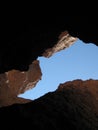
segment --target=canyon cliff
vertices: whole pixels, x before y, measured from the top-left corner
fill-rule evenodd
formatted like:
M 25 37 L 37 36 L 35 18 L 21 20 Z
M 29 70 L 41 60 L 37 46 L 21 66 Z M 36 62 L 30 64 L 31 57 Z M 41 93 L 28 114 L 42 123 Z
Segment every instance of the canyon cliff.
M 42 73 L 39 65 L 39 61 L 37 60 L 38 56 L 44 56 L 48 58 L 58 51 L 66 48 L 73 44 L 78 38 L 83 41 L 87 44 L 92 43 L 98 46 L 98 22 L 95 15 L 89 15 L 83 16 L 78 16 L 74 15 L 70 16 L 62 15 L 55 17 L 48 16 L 47 18 L 43 16 L 40 19 L 38 16 L 37 20 L 34 16 L 32 22 L 27 21 L 23 20 L 19 17 L 14 17 L 10 15 L 4 15 L 5 17 L 2 22 L 1 31 L 0 55 L 0 111 L 1 125 L 4 130 L 7 123 L 7 129 L 21 128 L 25 128 L 30 129 L 31 127 L 37 129 L 46 129 L 53 128 L 58 130 L 65 129 L 70 130 L 68 129 L 79 130 L 97 130 L 98 128 L 98 80 L 86 80 L 88 81 L 77 80 L 61 84 L 55 92 L 46 94 L 46 95 L 38 99 L 33 101 L 20 98 L 17 97 L 17 95 L 24 92 L 28 89 L 31 89 L 32 87 L 36 87 L 36 83 L 41 79 Z
M 6 107 L 4 107 L 0 108 L 0 117 L 4 123 L 5 124 L 7 123 L 7 129 L 14 129 L 14 127 L 17 129 L 31 129 L 31 128 L 35 130 L 39 129 L 41 130 L 45 129 L 68 130 L 97 130 L 98 128 L 98 80 L 93 80 L 91 79 L 86 81 L 78 80 L 70 81 L 63 84 L 60 84 L 57 90 L 53 92 L 50 92 L 40 98 L 33 101 L 29 103 L 21 104 L 16 104 Z M 1 125 L 4 130 L 6 126 L 2 124 Z

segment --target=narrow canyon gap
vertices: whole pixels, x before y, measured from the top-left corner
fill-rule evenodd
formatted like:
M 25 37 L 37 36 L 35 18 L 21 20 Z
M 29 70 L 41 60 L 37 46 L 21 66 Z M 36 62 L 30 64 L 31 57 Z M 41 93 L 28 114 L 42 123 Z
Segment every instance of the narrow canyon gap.
M 98 72 L 97 74 L 98 66 L 97 56 L 98 54 L 98 47 L 92 43 L 88 44 L 83 43 L 82 41 L 78 39 L 72 46 L 66 49 L 56 53 L 52 56 L 48 58 L 42 57 L 38 57 L 39 62 L 40 60 L 40 65 L 42 72 L 42 78 L 37 84 L 34 88 L 27 91 L 23 94 L 17 95 L 20 97 L 26 98 L 27 99 L 31 99 L 33 100 L 38 98 L 49 92 L 55 91 L 59 85 L 60 83 L 64 83 L 66 81 L 71 81 L 77 79 L 87 80 L 88 79 L 98 79 Z

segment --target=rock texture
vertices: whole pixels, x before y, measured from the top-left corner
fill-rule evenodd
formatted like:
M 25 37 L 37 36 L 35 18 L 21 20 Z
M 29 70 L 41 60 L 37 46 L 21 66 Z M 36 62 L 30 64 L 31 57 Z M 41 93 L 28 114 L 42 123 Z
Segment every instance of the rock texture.
M 41 130 L 45 129 L 68 130 L 98 130 L 98 80 L 93 80 L 91 79 L 86 81 L 78 80 L 68 82 L 59 85 L 58 89 L 54 92 L 49 93 L 38 99 L 32 102 L 24 104 L 18 105 L 20 104 L 15 104 L 11 106 L 7 107 L 0 108 L 0 117 L 5 124 L 8 123 L 7 128 L 10 129 L 14 129 L 14 126 L 17 130 L 18 128 L 23 129 L 29 129 L 33 128 L 35 130 L 39 129 Z M 3 130 L 5 127 L 5 125 L 3 125 Z M 1 125 L 2 127 L 2 122 Z
M 23 93 L 27 90 L 32 88 L 35 87 L 35 86 L 39 80 L 41 80 L 42 73 L 39 65 L 39 61 L 37 60 L 35 60 L 29 67 L 28 71 L 27 71 L 11 70 L 7 72 L 3 73 L 5 74 L 0 74 L 0 107 L 10 105 L 16 103 L 21 103 L 26 102 L 31 100 L 27 100 L 17 97 L 19 94 Z
M 15 69 L 22 71 L 28 70 L 30 64 L 32 64 L 33 60 L 36 60 L 38 56 L 42 56 L 42 55 L 45 51 L 46 50 L 53 47 L 58 42 L 59 38 L 62 33 L 67 31 L 72 37 L 79 38 L 85 42 L 86 43 L 91 43 L 91 42 L 97 45 L 98 45 L 98 21 L 96 18 L 96 14 L 95 16 L 90 14 L 86 15 L 80 15 L 72 14 L 71 16 L 66 14 L 62 15 L 54 14 L 56 15 L 47 15 L 41 14 L 41 19 L 39 14 L 37 18 L 32 14 L 32 18 L 30 23 L 27 17 L 27 22 L 26 19 L 26 13 L 23 20 L 23 17 L 22 19 L 23 13 L 19 18 L 20 14 L 18 17 L 16 15 L 12 15 L 9 12 L 7 17 L 7 11 L 5 17 L 6 18 L 2 18 L 1 29 L 0 29 L 2 33 L 1 32 L 0 57 L 0 73 L 6 72 L 10 70 Z
M 0 96 L 0 107 L 9 105 L 15 103 L 17 103 L 17 99 L 19 103 L 22 101 L 19 102 L 19 98 L 17 96 L 22 93 L 23 93 L 27 90 L 32 88 L 35 87 L 38 81 L 41 80 L 41 76 L 42 74 L 40 69 L 39 62 L 38 60 L 34 60 L 32 64 L 29 65 L 29 69 L 26 71 L 14 70 L 16 69 L 10 70 L 8 71 L 3 74 L 0 74 L 1 79 L 0 80 L 1 83 L 0 84 L 1 85 L 0 90 L 1 95 Z M 69 35 L 68 32 L 62 32 L 60 36 L 59 35 L 59 39 L 58 41 L 53 47 L 46 50 L 45 51 L 42 55 L 46 57 L 50 57 L 51 56 L 55 53 L 66 48 L 67 48 L 73 44 L 77 39 L 78 38 L 75 38 Z M 24 98 L 24 103 L 25 101 L 25 99 Z M 5 92 L 6 94 L 6 95 L 4 94 Z M 30 101 L 28 100 L 26 100 L 26 101 Z
M 58 42 L 51 48 L 46 49 L 44 53 L 42 55 L 49 58 L 51 56 L 55 53 L 59 51 L 69 47 L 73 44 L 75 43 L 75 41 L 79 38 L 77 38 L 70 36 L 70 34 L 66 31 L 64 32 L 63 32 L 60 34 Z
M 97 89 L 98 83 L 97 81 L 88 81 L 84 83 L 81 81 L 76 81 L 72 83 L 68 83 L 66 88 L 65 85 L 61 85 L 59 89 L 55 93 L 50 93 L 41 98 L 37 100 L 32 102 L 17 97 L 16 95 L 23 92 L 27 89 L 34 87 L 38 81 L 41 77 L 41 72 L 36 61 L 38 56 L 43 56 L 49 57 L 59 49 L 63 49 L 69 46 L 70 41 L 72 45 L 74 38 L 78 38 L 86 43 L 93 43 L 98 46 L 98 21 L 96 18 L 97 15 L 91 14 L 90 12 L 86 15 L 78 15 L 74 14 L 70 15 L 65 14 L 69 11 L 64 11 L 64 15 L 60 14 L 59 16 L 56 12 L 56 15 L 51 13 L 51 15 L 46 14 L 44 9 L 45 14 L 39 11 L 37 15 L 31 14 L 32 19 L 30 23 L 27 17 L 25 12 L 23 16 L 19 10 L 19 14 L 15 13 L 13 9 L 9 12 L 10 7 L 8 6 L 9 9 L 4 9 L 1 11 L 5 10 L 5 14 L 3 11 L 3 19 L 1 15 L 1 26 L 0 30 L 1 34 L 0 43 L 0 103 L 1 109 L 0 107 L 1 128 L 5 129 L 7 123 L 7 129 L 22 129 L 24 128 L 31 129 L 31 127 L 37 129 L 46 129 L 53 128 L 57 130 L 65 129 L 70 130 L 68 129 L 81 130 L 98 130 L 98 99 L 97 95 L 98 91 Z M 68 41 L 67 46 L 65 45 L 66 37 Z M 13 104 L 15 105 L 7 107 L 2 107 Z M 25 103 L 30 102 L 26 104 L 14 104 L 17 103 Z M 35 67 L 32 67 L 32 62 L 33 62 Z M 36 63 L 38 68 L 36 70 Z M 88 88 L 92 85 L 93 87 Z M 68 37 L 71 36 L 71 39 Z

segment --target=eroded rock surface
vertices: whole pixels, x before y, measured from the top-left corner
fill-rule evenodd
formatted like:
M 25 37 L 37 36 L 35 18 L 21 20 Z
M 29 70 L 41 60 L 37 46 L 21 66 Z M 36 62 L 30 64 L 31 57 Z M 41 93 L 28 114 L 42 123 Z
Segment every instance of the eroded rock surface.
M 34 60 L 36 61 L 33 61 L 31 65 L 29 67 L 28 71 L 27 71 L 11 70 L 2 74 L 0 74 L 0 107 L 3 106 L 10 105 L 14 103 L 18 103 L 19 102 L 20 104 L 21 100 L 23 104 L 23 100 L 22 98 L 18 98 L 17 96 L 22 93 L 23 93 L 27 90 L 32 88 L 35 87 L 38 81 L 41 80 L 42 73 L 39 65 L 39 61 L 38 60 Z M 24 101 L 25 102 L 30 101 L 28 100 L 25 101 L 25 98 Z
M 16 69 L 9 70 L 9 71 L 2 74 L 0 74 L 1 80 L 0 79 L 1 85 L 0 93 L 1 91 L 0 100 L 0 106 L 4 106 L 12 104 L 17 102 L 16 98 L 19 94 L 23 93 L 27 90 L 32 88 L 35 87 L 38 81 L 41 80 L 41 76 L 42 74 L 40 69 L 39 62 L 38 60 L 34 60 L 32 63 L 32 64 L 29 65 L 29 69 L 26 71 L 14 70 Z M 51 56 L 55 53 L 66 48 L 67 48 L 73 44 L 73 43 L 78 39 L 73 37 L 66 31 L 60 34 L 58 38 L 58 42 L 56 43 L 55 44 L 52 48 L 47 49 L 42 55 L 46 57 L 50 57 Z
M 21 17 L 11 14 L 12 10 L 9 14 L 7 9 L 6 14 L 7 15 L 8 12 L 8 16 L 3 15 L 6 18 L 1 18 L 1 26 L 0 59 L 0 105 L 2 108 L 0 108 L 1 125 L 3 125 L 3 129 L 6 125 L 2 123 L 8 124 L 7 127 L 8 129 L 23 128 L 31 129 L 31 125 L 34 128 L 41 129 L 45 128 L 46 129 L 52 128 L 56 129 L 61 130 L 61 128 L 67 129 L 88 130 L 98 130 L 98 112 L 97 114 L 98 106 L 98 102 L 97 98 L 98 92 L 97 88 L 98 84 L 91 81 L 86 84 L 81 81 L 80 80 L 77 84 L 75 80 L 75 84 L 80 87 L 74 87 L 73 83 L 67 84 L 68 89 L 64 89 L 67 85 L 60 85 L 60 87 L 55 93 L 50 93 L 39 99 L 33 102 L 26 104 L 22 105 L 14 105 L 7 107 L 3 107 L 1 106 L 5 106 L 17 103 L 25 103 L 31 100 L 25 100 L 21 98 L 17 98 L 17 94 L 22 93 L 28 89 L 35 86 L 39 79 L 40 81 L 40 76 L 37 77 L 38 71 L 40 69 L 33 69 L 32 64 L 37 58 L 39 56 L 43 56 L 43 53 L 47 57 L 51 56 L 55 52 L 60 49 L 63 49 L 69 46 L 69 41 L 66 46 L 65 42 L 67 37 L 70 42 L 70 38 L 65 36 L 66 33 L 61 32 L 68 32 L 70 36 L 72 36 L 71 42 L 72 44 L 75 37 L 79 38 L 86 43 L 93 43 L 98 45 L 98 21 L 95 14 L 91 15 L 90 13 L 87 15 L 82 15 L 76 16 L 76 14 L 70 16 L 65 14 L 65 11 L 63 17 L 62 14 L 52 17 L 48 15 L 42 16 L 42 14 L 36 18 L 32 14 L 32 24 L 26 21 L 26 13 L 25 15 L 25 19 L 22 20 Z M 94 87 L 89 88 L 90 84 Z M 85 86 L 86 87 L 81 87 L 81 84 Z M 41 75 L 40 71 L 38 75 Z M 33 79 L 32 80 L 32 75 L 33 74 Z
M 42 55 L 49 58 L 51 56 L 55 53 L 69 47 L 73 44 L 75 43 L 75 42 L 78 38 L 73 37 L 66 31 L 64 32 L 63 32 L 60 34 L 58 42 L 51 48 L 46 49 L 44 53 Z
M 62 15 L 62 12 L 60 15 L 56 14 L 56 15 L 52 17 L 52 14 L 48 16 L 49 15 L 45 16 L 41 14 L 41 19 L 39 14 L 37 18 L 32 15 L 31 17 L 32 17 L 31 23 L 28 21 L 26 21 L 26 14 L 24 15 L 25 20 L 15 16 L 15 20 L 13 14 L 11 17 L 11 13 L 8 13 L 8 18 L 9 20 L 3 18 L 1 22 L 1 33 L 0 52 L 0 73 L 6 72 L 10 70 L 15 69 L 23 71 L 28 70 L 29 65 L 40 56 L 48 49 L 53 47 L 59 40 L 59 36 L 60 36 L 62 32 L 64 32 L 68 31 L 69 34 L 73 37 L 78 38 L 86 43 L 93 43 L 97 45 L 98 45 L 98 21 L 96 18 L 96 14 L 95 16 L 90 14 L 86 15 L 80 15 L 72 14 L 71 16 L 66 14 Z
M 14 105 L 7 107 L 0 108 L 0 118 L 2 119 L 1 126 L 2 126 L 2 122 L 4 121 L 5 125 L 7 122 L 7 128 L 14 128 L 14 125 L 16 129 L 21 128 L 31 129 L 32 127 L 34 130 L 41 129 L 39 130 L 47 129 L 66 130 L 98 130 L 98 80 L 94 80 L 90 79 L 91 80 L 84 81 L 80 80 L 76 80 L 64 83 L 65 84 L 60 84 L 58 88 L 55 92 L 51 92 L 38 99 L 33 101 L 33 102 L 28 103 L 19 105 L 19 104 Z M 11 126 L 10 122 L 14 124 Z M 6 127 L 4 126 L 2 127 L 4 128 Z M 10 116 L 10 121 L 9 119 Z M 16 124 L 17 121 L 17 126 Z

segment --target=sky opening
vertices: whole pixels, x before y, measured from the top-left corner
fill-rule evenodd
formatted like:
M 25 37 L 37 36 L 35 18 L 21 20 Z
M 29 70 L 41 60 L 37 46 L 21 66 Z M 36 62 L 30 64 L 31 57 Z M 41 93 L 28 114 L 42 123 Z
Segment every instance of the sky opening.
M 21 94 L 17 97 L 27 98 L 25 99 L 31 99 L 33 100 L 38 98 L 44 95 L 49 92 L 52 92 L 56 90 L 60 83 L 63 83 L 67 81 L 71 81 L 77 79 L 87 80 L 88 79 L 98 79 L 98 71 L 97 73 L 98 67 L 98 62 L 97 58 L 98 54 L 98 47 L 92 43 L 86 44 L 82 42 L 82 41 L 78 39 L 73 45 L 66 49 L 61 51 L 54 54 L 49 58 L 42 57 L 38 57 L 39 62 L 40 60 L 40 65 L 42 73 L 43 73 L 42 77 L 42 81 L 41 79 L 34 88 L 27 91 L 23 94 Z

